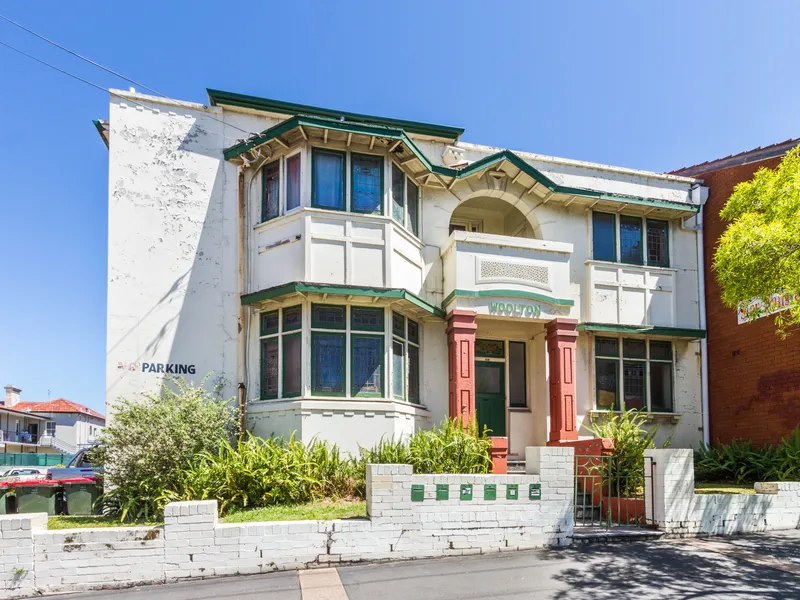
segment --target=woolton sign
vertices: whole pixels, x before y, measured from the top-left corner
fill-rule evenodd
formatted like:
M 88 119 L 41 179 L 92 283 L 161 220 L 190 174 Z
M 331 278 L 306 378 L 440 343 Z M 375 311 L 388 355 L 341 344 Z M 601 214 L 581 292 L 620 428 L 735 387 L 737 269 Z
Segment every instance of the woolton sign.
M 494 315 L 498 315 L 533 318 L 539 318 L 541 314 L 541 308 L 537 305 L 528 303 L 494 302 L 490 302 L 489 307 L 489 314 Z

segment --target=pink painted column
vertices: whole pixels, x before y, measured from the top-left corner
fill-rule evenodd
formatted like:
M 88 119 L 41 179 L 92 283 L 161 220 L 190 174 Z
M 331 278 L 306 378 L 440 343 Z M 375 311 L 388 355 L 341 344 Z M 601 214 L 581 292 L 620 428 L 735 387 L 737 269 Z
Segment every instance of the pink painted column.
M 446 331 L 448 340 L 449 386 L 449 414 L 451 418 L 461 418 L 465 425 L 475 417 L 475 388 L 474 365 L 474 349 L 477 326 L 475 320 L 477 314 L 472 311 L 455 309 L 448 314 Z
M 550 429 L 548 445 L 560 445 L 565 442 L 569 442 L 578 440 L 577 421 L 575 371 L 577 332 L 577 319 L 556 318 L 548 323 L 546 327 L 547 345 L 549 361 L 550 413 Z

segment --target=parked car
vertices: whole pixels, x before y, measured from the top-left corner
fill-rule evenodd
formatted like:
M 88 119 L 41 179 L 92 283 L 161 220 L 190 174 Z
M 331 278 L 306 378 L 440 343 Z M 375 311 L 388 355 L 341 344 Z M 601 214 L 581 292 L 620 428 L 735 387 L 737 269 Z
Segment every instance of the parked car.
M 97 465 L 92 462 L 92 450 L 98 446 L 93 446 L 88 448 L 82 448 L 72 457 L 64 468 L 50 468 L 49 473 L 50 479 L 58 480 L 81 477 L 87 477 L 92 478 L 96 477 L 102 473 L 102 465 Z
M 44 479 L 47 475 L 47 469 L 43 469 L 32 467 L 17 467 L 8 469 L 1 474 L 0 475 L 0 480 L 8 480 L 12 478 L 19 480 Z

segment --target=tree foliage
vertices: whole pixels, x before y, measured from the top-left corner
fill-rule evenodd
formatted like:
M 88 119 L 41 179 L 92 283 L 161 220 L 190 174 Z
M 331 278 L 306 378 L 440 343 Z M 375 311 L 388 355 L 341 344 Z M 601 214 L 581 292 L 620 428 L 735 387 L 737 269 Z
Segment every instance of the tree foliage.
M 721 217 L 730 223 L 721 237 L 714 256 L 713 267 L 722 290 L 722 301 L 730 307 L 748 306 L 753 299 L 762 299 L 762 304 L 746 309 L 750 318 L 756 318 L 776 311 L 781 306 L 780 298 L 796 298 L 800 289 L 800 148 L 793 148 L 776 169 L 760 169 L 750 181 L 738 184 L 721 213 Z M 779 333 L 785 334 L 788 327 L 800 324 L 800 303 L 793 301 L 789 308 L 775 315 Z
M 221 400 L 201 386 L 196 386 L 180 378 L 164 387 L 159 395 L 145 393 L 141 399 L 123 399 L 115 407 L 111 423 L 101 434 L 100 458 L 106 465 L 105 481 L 108 492 L 105 497 L 107 505 L 119 512 L 122 519 L 140 519 L 159 515 L 168 501 L 184 497 L 184 481 L 183 472 L 197 457 L 210 453 L 214 454 L 237 433 L 238 423 L 232 400 Z

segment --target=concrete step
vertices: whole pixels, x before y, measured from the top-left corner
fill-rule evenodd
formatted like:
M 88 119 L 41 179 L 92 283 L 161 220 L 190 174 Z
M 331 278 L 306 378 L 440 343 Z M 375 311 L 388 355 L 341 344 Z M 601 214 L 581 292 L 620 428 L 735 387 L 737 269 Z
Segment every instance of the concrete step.
M 583 545 L 601 543 L 613 543 L 636 542 L 659 539 L 665 535 L 665 532 L 651 529 L 626 527 L 581 527 L 577 526 L 573 535 L 573 543 Z
M 526 462 L 523 460 L 507 460 L 507 469 L 508 473 L 520 474 L 524 474 L 526 471 Z

